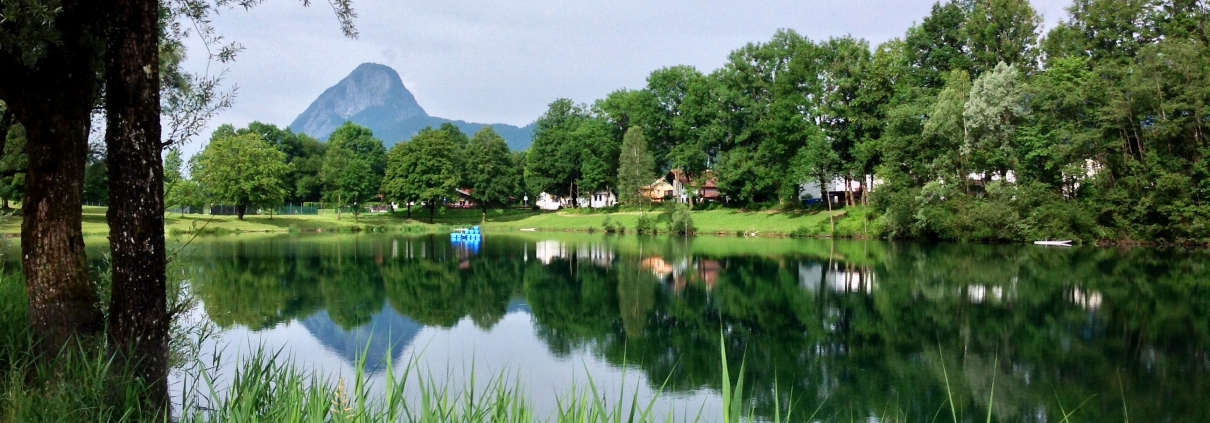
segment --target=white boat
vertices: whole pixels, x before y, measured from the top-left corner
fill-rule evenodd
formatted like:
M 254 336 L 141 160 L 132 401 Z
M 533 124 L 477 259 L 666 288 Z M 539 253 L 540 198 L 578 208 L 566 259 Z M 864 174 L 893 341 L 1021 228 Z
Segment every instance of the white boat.
M 538 230 L 535 228 L 521 228 L 520 231 L 525 232 L 535 232 Z
M 1071 247 L 1073 241 L 1069 240 L 1061 240 L 1059 241 L 1035 241 L 1034 243 L 1035 245 L 1050 246 L 1067 247 Z

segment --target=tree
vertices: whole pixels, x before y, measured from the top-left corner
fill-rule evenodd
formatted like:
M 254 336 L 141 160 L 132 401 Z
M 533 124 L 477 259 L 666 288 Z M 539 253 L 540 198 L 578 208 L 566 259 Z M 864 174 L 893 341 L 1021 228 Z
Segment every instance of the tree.
M 970 97 L 963 107 L 963 117 L 965 121 L 966 142 L 961 149 L 971 155 L 975 166 L 981 171 L 994 171 L 1002 177 L 1007 176 L 1008 171 L 1016 167 L 1016 130 L 1021 118 L 1027 115 L 1028 111 L 1020 74 L 1014 66 L 1000 62 L 993 70 L 979 77 L 970 88 Z
M 25 129 L 28 160 L 22 215 L 33 218 L 23 219 L 21 232 L 22 266 L 30 301 L 29 314 L 40 356 L 51 360 L 71 339 L 88 338 L 100 334 L 103 327 L 97 296 L 91 285 L 86 266 L 80 214 L 91 113 L 97 103 L 98 79 L 105 42 L 104 34 L 107 23 L 100 18 L 106 3 L 66 0 L 47 7 L 37 7 L 33 4 L 5 4 L 5 25 L 0 26 L 0 88 L 0 98 Z
M 322 180 L 320 176 L 325 155 L 325 145 L 314 138 L 304 134 L 297 134 L 299 150 L 290 163 L 293 167 L 293 177 L 294 185 L 289 187 L 292 191 L 292 201 L 319 201 L 322 197 Z
M 221 137 L 211 141 L 200 155 L 193 170 L 199 183 L 213 203 L 235 205 L 238 216 L 242 220 L 248 206 L 273 207 L 282 204 L 286 195 L 283 179 L 291 168 L 285 161 L 285 155 L 267 143 L 256 134 Z
M 83 200 L 91 204 L 108 205 L 109 201 L 108 172 L 108 167 L 103 146 L 97 145 L 91 145 L 88 156 L 88 160 L 85 169 L 85 177 L 83 193 Z
M 967 126 L 962 112 L 970 97 L 971 81 L 966 71 L 956 70 L 951 72 L 946 84 L 939 94 L 928 120 L 924 123 L 923 134 L 930 147 L 949 154 L 939 155 L 938 159 L 932 163 L 935 175 L 946 175 L 947 179 L 951 178 L 958 183 L 963 191 L 967 191 L 969 153 L 964 147 L 967 136 Z
M 575 184 L 580 178 L 582 155 L 581 145 L 576 140 L 574 133 L 580 122 L 588 117 L 582 106 L 578 106 L 568 99 L 559 99 L 549 105 L 548 111 L 537 120 L 533 143 L 528 151 L 525 175 L 526 182 L 532 192 L 547 192 L 554 195 L 572 198 L 574 203 L 577 192 Z
M 333 145 L 328 147 L 320 174 L 320 179 L 323 184 L 325 200 L 334 204 L 339 220 L 342 207 L 353 206 L 355 220 L 358 219 L 360 209 L 366 200 L 373 198 L 377 191 L 381 178 L 374 174 L 370 160 L 365 157 L 358 156 L 354 150 L 343 145 Z
M 656 179 L 654 158 L 648 149 L 642 126 L 635 126 L 628 129 L 622 143 L 617 177 L 619 201 L 627 204 L 638 205 L 645 204 L 648 197 L 642 193 L 643 188 Z
M 485 220 L 488 206 L 506 204 L 518 193 L 519 179 L 513 164 L 507 144 L 489 125 L 475 133 L 464 150 L 463 187 L 469 189 L 471 197 L 476 201 L 483 211 L 483 220 Z
M 280 128 L 275 125 L 254 121 L 245 128 L 236 129 L 230 128 L 237 134 L 256 133 L 280 151 L 286 155 L 286 162 L 294 166 L 284 180 L 289 193 L 287 201 L 318 201 L 321 196 L 321 184 L 318 176 L 321 169 L 324 157 L 324 145 L 314 138 L 304 133 L 295 134 L 290 128 Z
M 0 112 L 0 199 L 3 203 L 0 209 L 7 213 L 12 211 L 8 201 L 19 200 L 24 192 L 25 170 L 28 166 L 28 158 L 25 152 L 26 141 L 23 127 L 15 121 L 15 117 L 11 111 L 5 109 Z
M 389 156 L 386 176 L 383 181 L 381 190 L 387 199 L 407 203 L 423 203 L 430 209 L 430 222 L 434 221 L 436 207 L 448 198 L 456 194 L 462 174 L 460 168 L 457 141 L 449 132 L 427 128 L 422 130 L 408 142 L 398 144 L 392 148 Z
M 964 29 L 968 36 L 968 44 L 974 64 L 974 74 L 978 75 L 991 70 L 999 63 L 1004 62 L 1029 71 L 1036 68 L 1038 64 L 1038 29 L 1042 20 L 1027 0 L 980 0 L 975 2 L 973 10 L 969 13 Z
M 370 129 L 351 122 L 346 122 L 329 136 L 327 148 L 344 148 L 350 150 L 357 157 L 368 162 L 373 173 L 379 177 L 384 174 L 386 165 L 386 150 L 381 140 L 374 137 Z
M 171 149 L 166 156 L 164 162 L 165 171 L 164 176 L 164 200 L 166 209 L 180 208 L 183 215 L 187 209 L 199 210 L 205 205 L 205 196 L 199 184 L 195 181 L 184 177 L 182 172 L 183 161 L 178 149 Z

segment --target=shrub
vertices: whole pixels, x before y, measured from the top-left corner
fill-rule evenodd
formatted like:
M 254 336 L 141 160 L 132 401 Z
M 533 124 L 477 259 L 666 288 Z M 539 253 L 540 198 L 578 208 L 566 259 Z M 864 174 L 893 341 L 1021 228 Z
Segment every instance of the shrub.
M 656 219 L 644 213 L 640 215 L 636 224 L 635 229 L 636 233 L 641 234 L 652 234 L 656 233 Z
M 694 233 L 695 228 L 693 223 L 692 214 L 688 206 L 677 202 L 671 209 L 669 213 L 669 220 L 668 225 L 670 233 L 689 235 Z
M 625 229 L 622 223 L 613 221 L 610 216 L 606 216 L 602 224 L 602 228 L 605 233 L 624 233 Z

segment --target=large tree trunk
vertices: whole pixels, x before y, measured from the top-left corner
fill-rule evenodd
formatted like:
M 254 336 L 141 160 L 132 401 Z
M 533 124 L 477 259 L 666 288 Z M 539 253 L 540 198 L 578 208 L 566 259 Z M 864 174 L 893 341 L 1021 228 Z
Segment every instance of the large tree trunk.
M 243 204 L 240 204 L 236 206 L 237 219 L 239 220 L 243 220 L 246 213 L 247 207 L 247 206 Z
M 46 108 L 22 119 L 26 129 L 28 162 L 21 229 L 22 262 L 30 305 L 29 314 L 35 335 L 39 338 L 39 352 L 44 357 L 51 357 L 76 337 L 90 337 L 101 334 L 103 322 L 95 289 L 90 283 L 86 267 L 81 214 L 85 160 L 89 126 L 89 108 L 87 102 L 73 106 L 61 103 L 62 109 Z
M 105 57 L 107 128 L 106 134 L 110 203 L 107 218 L 110 228 L 112 291 L 108 319 L 108 345 L 117 362 L 149 385 L 146 401 L 151 408 L 167 406 L 168 342 L 171 317 L 167 310 L 163 186 L 163 172 L 160 115 L 159 15 L 160 8 L 158 0 L 106 0 L 107 46 Z
M 26 175 L 21 232 L 22 264 L 30 306 L 29 316 L 42 358 L 50 359 L 72 340 L 100 334 L 103 324 L 96 293 L 87 274 L 81 224 L 82 191 L 91 111 L 97 94 L 95 61 L 100 53 L 96 42 L 99 30 L 94 3 L 67 0 L 60 3 L 49 29 L 60 39 L 38 47 L 39 62 L 34 67 L 4 51 L 0 51 L 0 95 L 26 130 L 28 165 Z

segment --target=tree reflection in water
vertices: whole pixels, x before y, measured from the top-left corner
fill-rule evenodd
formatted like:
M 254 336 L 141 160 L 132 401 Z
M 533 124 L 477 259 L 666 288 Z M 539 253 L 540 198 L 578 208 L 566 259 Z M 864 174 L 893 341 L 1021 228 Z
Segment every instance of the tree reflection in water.
M 200 242 L 182 259 L 210 318 L 221 327 L 244 326 L 256 331 L 299 320 L 314 337 L 349 360 L 371 339 L 371 361 L 398 355 L 422 327 L 450 327 L 465 319 L 488 331 L 512 309 L 531 312 L 536 333 L 556 356 L 584 349 L 617 365 L 637 366 L 658 382 L 671 375 L 670 389 L 684 391 L 720 385 L 719 348 L 726 346 L 736 367 L 744 359 L 758 410 L 771 411 L 775 391 L 784 405 L 792 394 L 802 417 L 823 403 L 823 413 L 883 417 L 888 409 L 911 421 L 931 419 L 946 398 L 944 365 L 962 417 L 972 421 L 985 413 L 995 376 L 995 413 L 1001 421 L 1061 421 L 1059 401 L 1068 409 L 1087 400 L 1080 413 L 1085 421 L 1122 421 L 1122 390 L 1133 421 L 1200 421 L 1209 414 L 1210 268 L 1205 254 L 1167 250 L 1049 249 L 1026 246 L 938 245 L 718 238 L 657 238 L 537 234 L 529 239 L 489 235 L 476 251 L 454 246 L 441 236 L 286 236 L 252 240 Z

